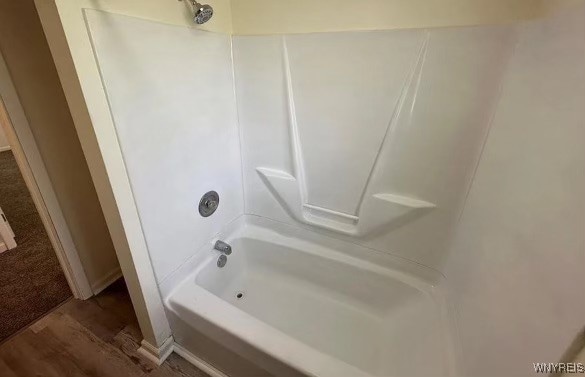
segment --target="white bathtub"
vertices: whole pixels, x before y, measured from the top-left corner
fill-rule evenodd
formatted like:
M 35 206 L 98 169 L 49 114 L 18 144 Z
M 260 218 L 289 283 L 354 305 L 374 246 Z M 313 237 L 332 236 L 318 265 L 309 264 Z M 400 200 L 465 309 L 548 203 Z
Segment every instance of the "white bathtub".
M 447 376 L 455 375 L 456 363 L 450 315 L 444 296 L 437 286 L 440 277 L 433 271 L 410 262 L 311 232 L 257 217 L 244 216 L 233 223 L 219 238 L 232 245 L 233 252 L 224 268 L 218 268 L 216 262 L 220 253 L 212 249 L 213 239 L 163 285 L 163 292 L 176 343 L 196 355 L 203 350 L 197 350 L 197 338 L 201 334 L 244 357 L 273 375 L 288 375 L 298 373 L 313 376 L 349 377 L 368 376 Z

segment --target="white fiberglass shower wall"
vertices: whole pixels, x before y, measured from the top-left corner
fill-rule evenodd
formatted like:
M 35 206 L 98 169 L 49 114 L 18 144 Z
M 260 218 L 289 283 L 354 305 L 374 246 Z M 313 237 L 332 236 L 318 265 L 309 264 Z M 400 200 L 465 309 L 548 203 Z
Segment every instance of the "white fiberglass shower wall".
M 163 281 L 223 226 L 243 212 L 240 154 L 232 70 L 230 36 L 201 32 L 186 28 L 164 25 L 98 11 L 87 11 L 86 18 L 114 120 L 127 171 L 140 215 L 154 271 L 159 283 Z M 220 205 L 214 216 L 203 219 L 196 210 L 200 197 L 209 190 L 216 190 L 220 196 Z
M 505 74 L 502 90 L 489 135 L 466 203 L 452 248 L 443 269 L 459 315 L 458 322 L 461 343 L 464 348 L 464 372 L 470 376 L 489 376 L 498 375 L 521 376 L 534 374 L 533 364 L 550 360 L 570 362 L 585 342 L 583 338 L 585 311 L 585 275 L 582 270 L 585 263 L 585 158 L 585 68 L 585 5 L 581 5 L 546 19 L 523 23 L 518 27 L 516 46 Z
M 238 109 L 242 138 L 246 212 L 294 224 L 303 224 L 381 251 L 391 252 L 430 267 L 438 267 L 445 257 L 446 245 L 463 204 L 493 112 L 503 71 L 511 51 L 512 27 L 501 26 L 426 30 L 328 33 L 299 35 L 234 37 L 234 55 Z
M 445 318 L 453 358 L 436 375 L 531 375 L 533 361 L 558 361 L 584 324 L 583 292 L 574 288 L 584 286 L 584 220 L 585 160 L 582 152 L 585 116 L 580 104 L 585 102 L 584 56 L 585 6 L 571 13 L 523 24 L 451 28 L 232 37 L 96 11 L 86 11 L 85 15 L 156 278 L 165 297 L 199 268 L 208 290 L 223 289 L 211 271 L 196 267 L 203 256 L 210 255 L 209 242 L 241 223 L 250 224 L 247 234 L 261 233 L 285 241 L 306 230 L 312 246 L 333 239 L 326 246 L 387 269 L 386 255 L 409 260 L 408 272 L 452 300 L 438 310 Z M 313 372 L 326 363 L 330 370 L 362 371 L 366 375 L 387 375 L 392 369 L 367 369 L 368 354 L 346 369 L 323 356 L 304 372 Z M 212 189 L 220 194 L 219 210 L 210 218 L 201 218 L 196 210 L 200 196 Z M 323 266 L 324 276 L 330 270 L 350 281 L 381 287 L 382 278 L 372 281 L 352 274 L 353 269 Z M 242 266 L 244 272 L 258 271 L 246 265 L 271 258 L 236 259 L 237 249 L 229 266 Z M 258 245 L 249 255 L 271 253 L 270 248 L 243 239 L 241 245 Z M 302 261 L 289 264 L 305 269 L 308 277 L 320 276 Z M 403 356 L 394 346 L 395 355 L 377 355 L 374 363 Z M 327 355 L 336 358 L 359 351 L 334 349 Z M 273 221 L 272 234 L 258 229 Z M 302 354 L 308 350 L 299 346 L 293 349 Z M 291 246 L 283 255 L 296 253 Z

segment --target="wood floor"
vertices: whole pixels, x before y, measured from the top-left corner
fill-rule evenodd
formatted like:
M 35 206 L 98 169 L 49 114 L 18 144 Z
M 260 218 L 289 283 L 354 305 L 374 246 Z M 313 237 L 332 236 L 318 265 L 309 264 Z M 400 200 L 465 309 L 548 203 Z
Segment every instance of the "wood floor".
M 157 367 L 137 353 L 142 337 L 123 281 L 119 280 L 99 295 L 86 301 L 72 299 L 54 311 L 0 345 L 0 377 L 33 377 L 37 376 L 58 377 L 79 376 L 106 377 L 139 376 L 162 377 L 208 377 L 208 375 L 196 368 L 176 354 L 172 354 L 163 365 Z

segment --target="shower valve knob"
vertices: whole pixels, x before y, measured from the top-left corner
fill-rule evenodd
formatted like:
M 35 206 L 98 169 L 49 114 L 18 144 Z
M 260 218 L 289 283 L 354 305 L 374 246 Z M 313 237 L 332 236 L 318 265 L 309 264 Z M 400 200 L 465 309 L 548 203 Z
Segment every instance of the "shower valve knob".
M 199 203 L 199 212 L 202 217 L 206 217 L 210 216 L 217 210 L 219 203 L 219 194 L 215 191 L 210 191 L 205 193 L 201 199 Z

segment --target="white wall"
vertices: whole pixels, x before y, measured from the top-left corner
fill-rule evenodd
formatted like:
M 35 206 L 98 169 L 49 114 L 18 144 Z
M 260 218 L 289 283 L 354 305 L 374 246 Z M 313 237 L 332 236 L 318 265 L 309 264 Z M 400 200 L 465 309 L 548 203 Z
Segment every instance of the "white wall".
M 229 36 L 151 22 L 88 9 L 86 16 L 96 55 L 112 112 L 117 134 L 154 270 L 159 283 L 177 268 L 226 224 L 243 212 L 240 153 Z M 208 218 L 202 218 L 198 212 L 199 198 L 210 189 L 220 194 L 220 204 L 216 213 Z
M 77 0 L 73 2 L 68 0 L 36 0 L 37 5 L 44 3 L 53 3 L 57 7 L 63 22 L 77 24 L 79 32 L 85 32 L 85 25 L 79 25 L 78 21 L 82 16 L 84 8 L 104 11 L 172 25 L 194 28 L 192 11 L 187 1 L 183 0 L 176 1 L 146 0 Z M 207 0 L 205 4 L 210 4 L 214 9 L 214 17 L 203 25 L 198 25 L 197 29 L 230 34 L 232 30 L 232 23 L 231 4 L 230 0 Z M 528 2 L 533 0 L 522 0 Z
M 0 151 L 2 151 L 10 149 L 10 145 L 9 144 L 6 136 L 4 131 L 1 126 L 0 129 Z
M 585 232 L 585 110 L 585 5 L 550 20 L 526 23 L 521 26 L 516 50 L 507 74 L 501 98 L 493 124 L 461 222 L 453 249 L 445 268 L 451 292 L 457 304 L 466 376 L 525 376 L 533 374 L 532 362 L 557 362 L 585 324 Z
M 278 36 L 234 37 L 234 56 L 239 116 L 242 133 L 246 212 L 296 224 L 308 224 L 315 230 L 332 229 L 336 237 L 358 234 L 350 240 L 382 251 L 391 252 L 433 267 L 440 267 L 445 256 L 447 241 L 460 213 L 492 115 L 502 74 L 510 54 L 513 29 L 505 26 L 401 31 L 332 33 Z M 403 206 L 375 199 L 381 193 L 432 204 L 433 208 L 405 210 Z
M 197 26 L 198 29 L 240 35 L 359 30 L 375 30 L 493 24 L 534 18 L 551 9 L 556 8 L 571 0 L 442 0 L 430 2 L 425 0 L 360 0 L 358 9 L 354 0 L 322 0 L 317 2 L 308 0 L 206 0 L 214 9 L 214 17 L 204 25 Z M 73 2 L 68 0 L 36 0 L 38 4 L 54 2 L 67 22 L 79 17 L 81 9 L 95 9 L 168 24 L 190 27 L 195 27 L 186 1 L 136 0 L 78 0 Z
M 324 32 L 358 30 L 374 30 L 405 29 L 452 26 L 486 25 L 504 23 L 533 18 L 543 13 L 543 4 L 551 2 L 551 0 L 441 0 L 436 1 L 422 0 L 361 0 L 357 2 L 352 0 L 232 0 L 231 3 L 234 34 L 239 35 Z

